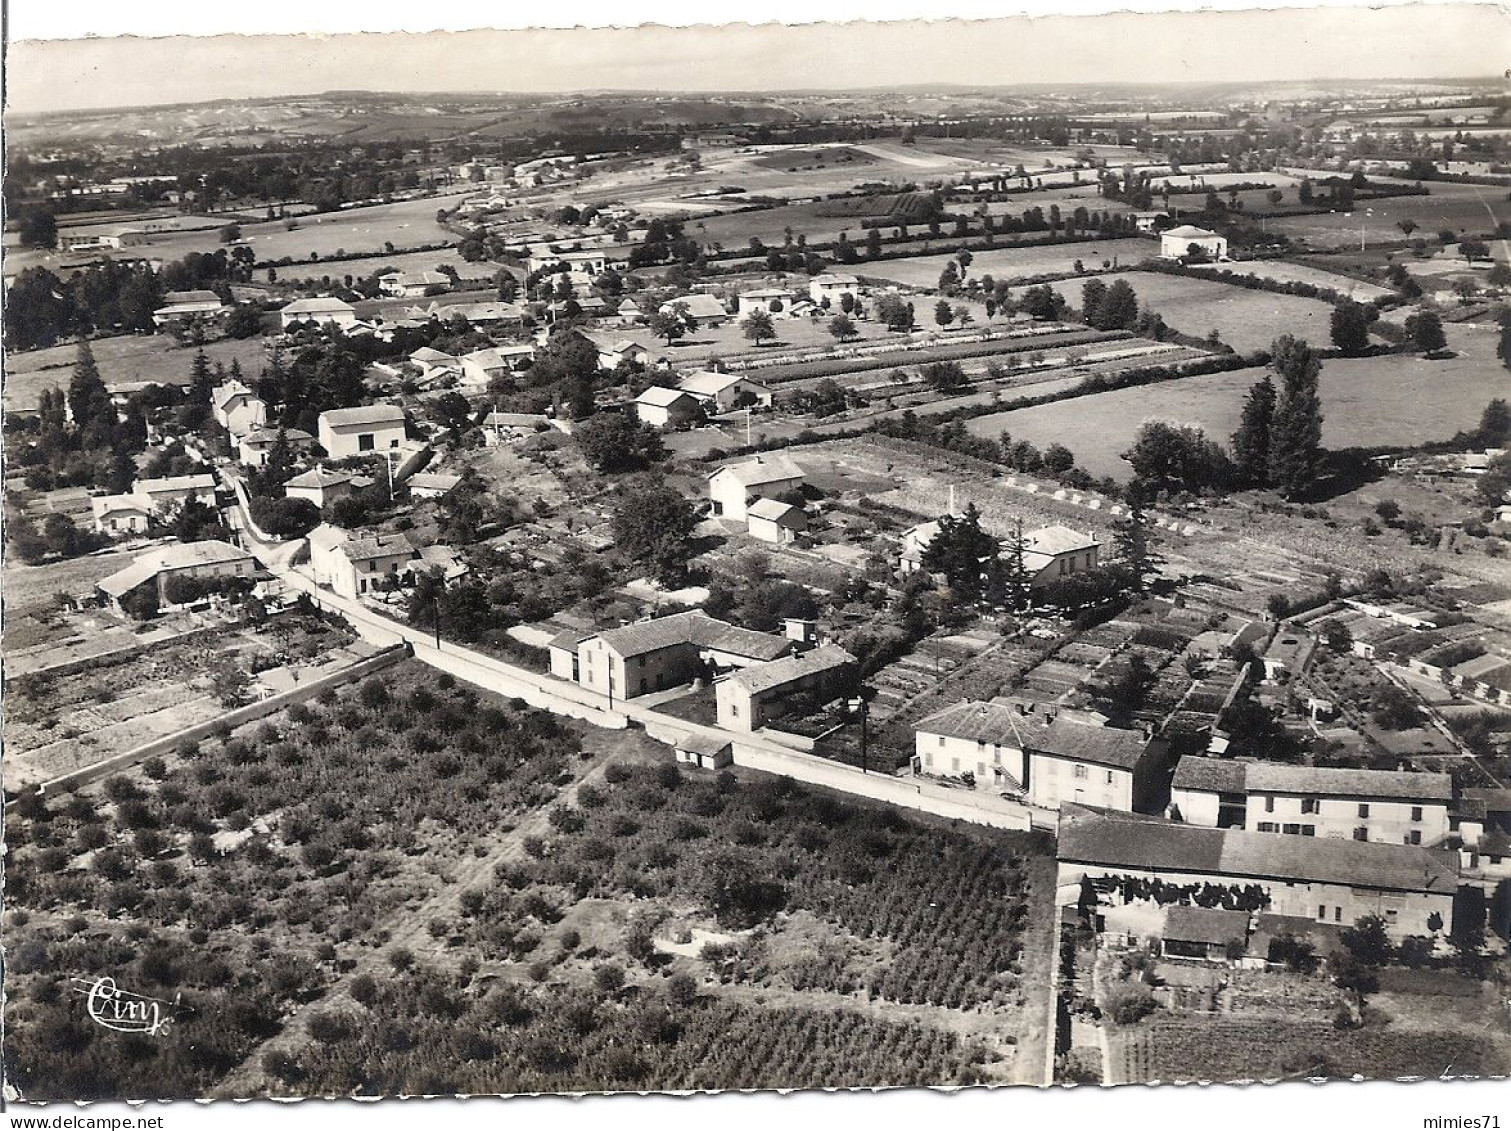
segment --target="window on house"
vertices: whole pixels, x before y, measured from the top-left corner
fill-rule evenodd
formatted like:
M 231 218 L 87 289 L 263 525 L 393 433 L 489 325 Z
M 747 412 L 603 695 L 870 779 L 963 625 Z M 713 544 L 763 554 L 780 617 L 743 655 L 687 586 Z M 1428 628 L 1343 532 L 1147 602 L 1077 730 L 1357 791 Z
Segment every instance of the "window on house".
M 946 744 L 946 737 L 942 735 L 938 737 L 938 745 L 943 748 Z
M 1073 777 L 1077 779 L 1086 779 L 1088 776 L 1088 770 L 1086 766 L 1078 764 L 1073 767 Z
M 1341 922 L 1343 910 L 1341 906 L 1335 906 L 1334 911 L 1334 922 Z
M 1423 818 L 1423 808 L 1419 806 L 1413 806 L 1411 809 L 1410 819 L 1415 822 L 1420 822 Z
M 392 449 L 397 449 L 400 445 L 400 440 L 396 438 L 390 440 L 389 447 Z
M 731 713 L 732 717 L 739 717 L 740 713 L 738 705 L 731 703 Z
M 1272 822 L 1259 822 L 1257 826 L 1257 831 L 1264 833 L 1272 833 L 1276 831 L 1276 825 Z
M 1273 796 L 1265 796 L 1265 812 L 1270 813 L 1274 812 L 1275 800 Z
M 1409 845 L 1420 845 L 1422 842 L 1421 830 L 1409 830 L 1406 836 L 1406 843 Z
M 1315 836 L 1315 825 L 1307 824 L 1301 827 L 1301 835 L 1306 836 Z
M 1299 823 L 1287 823 L 1283 825 L 1283 833 L 1291 835 L 1299 835 L 1301 827 Z
M 1318 909 L 1317 918 L 1325 922 L 1327 909 L 1325 905 L 1319 905 Z
M 1357 841 L 1364 842 L 1368 842 L 1368 829 L 1365 827 L 1356 827 L 1353 831 L 1353 839 Z
M 1367 819 L 1370 815 L 1370 806 L 1366 803 L 1360 803 L 1358 806 L 1358 817 L 1361 819 Z
M 1301 801 L 1301 812 L 1304 814 L 1314 813 L 1318 812 L 1318 799 L 1311 797 L 1304 797 Z
M 359 451 L 371 451 L 375 450 L 375 438 L 373 434 L 363 433 L 357 437 Z
M 1106 781 L 1108 785 L 1112 784 L 1114 780 L 1114 776 L 1113 771 L 1110 770 L 1106 772 Z

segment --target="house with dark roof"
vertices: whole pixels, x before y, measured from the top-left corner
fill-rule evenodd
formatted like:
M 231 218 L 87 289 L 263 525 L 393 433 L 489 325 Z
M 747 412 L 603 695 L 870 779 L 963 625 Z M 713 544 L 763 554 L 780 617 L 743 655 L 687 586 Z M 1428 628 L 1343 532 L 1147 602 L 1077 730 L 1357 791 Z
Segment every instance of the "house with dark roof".
M 403 534 L 355 533 L 323 522 L 308 535 L 311 570 L 317 583 L 351 599 L 379 591 L 385 586 L 401 583 L 420 556 Z
M 122 598 L 142 586 L 155 585 L 160 606 L 169 604 L 167 582 L 174 577 L 188 577 L 202 580 L 233 577 L 252 579 L 260 568 L 253 555 L 231 544 L 217 540 L 202 540 L 188 543 L 174 543 L 138 556 L 129 566 L 99 581 L 95 587 L 101 597 L 119 610 Z
M 1119 880 L 1161 882 L 1168 898 L 1171 889 L 1212 887 L 1259 891 L 1267 914 L 1302 917 L 1321 924 L 1350 925 L 1365 915 L 1380 915 L 1394 940 L 1410 935 L 1430 936 L 1450 930 L 1459 882 L 1458 863 L 1451 853 L 1416 847 L 1319 838 L 1276 836 L 1235 829 L 1206 828 L 1070 804 L 1061 811 L 1058 824 L 1058 887 L 1066 900 L 1074 900 L 1084 877 L 1097 886 L 1103 901 L 1134 902 L 1146 898 L 1137 884 L 1120 884 Z
M 854 656 L 836 645 L 824 645 L 807 652 L 795 653 L 773 661 L 748 667 L 721 678 L 715 684 L 717 719 L 720 726 L 733 731 L 752 732 L 783 716 L 810 706 L 819 706 L 851 691 L 855 684 L 856 661 Z
M 1171 785 L 1171 815 L 1187 823 L 1209 827 L 1233 827 L 1259 832 L 1430 846 L 1441 843 L 1450 833 L 1449 810 L 1453 803 L 1452 779 L 1445 773 L 1376 770 L 1360 768 L 1316 767 L 1198 757 L 1184 757 L 1176 768 Z
M 1220 961 L 1241 956 L 1246 949 L 1251 919 L 1249 912 L 1174 904 L 1166 909 L 1160 935 L 1162 953 L 1168 957 L 1191 958 Z
M 967 701 L 940 710 L 915 724 L 914 772 L 947 776 L 971 774 L 977 784 L 1053 810 L 1068 802 L 1126 811 L 1149 808 L 1154 802 L 1161 774 L 1169 754 L 1169 744 L 1145 731 L 1116 728 L 1061 715 L 1051 707 L 1031 711 L 1028 704 Z
M 278 441 L 280 429 L 262 427 L 254 429 L 237 440 L 238 459 L 243 466 L 262 467 L 266 465 L 268 458 Z M 284 428 L 282 432 L 291 455 L 298 456 L 312 448 L 316 439 L 309 433 L 297 428 Z
M 552 673 L 619 700 L 674 687 L 717 672 L 770 661 L 791 654 L 796 643 L 786 638 L 730 625 L 696 609 L 586 634 L 564 632 L 548 643 Z

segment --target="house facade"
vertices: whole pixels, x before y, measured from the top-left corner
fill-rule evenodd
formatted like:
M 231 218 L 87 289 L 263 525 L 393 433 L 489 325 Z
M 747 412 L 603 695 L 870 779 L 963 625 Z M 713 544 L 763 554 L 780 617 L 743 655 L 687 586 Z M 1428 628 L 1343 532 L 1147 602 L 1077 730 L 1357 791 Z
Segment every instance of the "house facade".
M 847 293 L 858 299 L 860 295 L 860 284 L 858 278 L 852 275 L 843 273 L 825 273 L 814 277 L 809 283 L 809 296 L 812 302 L 821 306 L 827 297 L 831 308 L 838 308 L 842 300 L 842 296 Z
M 261 468 L 266 465 L 269 455 L 278 442 L 279 430 L 266 428 L 257 428 L 237 438 L 238 461 L 244 466 Z M 285 441 L 291 453 L 297 456 L 313 447 L 316 438 L 301 429 L 288 428 L 283 430 Z
M 1118 880 L 1158 881 L 1169 887 L 1212 885 L 1259 892 L 1266 912 L 1340 926 L 1350 925 L 1365 915 L 1379 915 L 1395 941 L 1409 935 L 1431 936 L 1450 928 L 1459 880 L 1457 865 L 1452 855 L 1410 846 L 1365 844 L 1346 840 L 1271 836 L 1234 829 L 1211 829 L 1071 805 L 1059 814 L 1057 886 L 1063 901 L 1074 900 L 1084 877 L 1099 885 L 1100 899 L 1125 902 Z
M 333 327 L 343 330 L 352 328 L 358 322 L 355 310 L 351 305 L 339 299 L 328 297 L 320 297 L 297 300 L 288 304 L 279 311 L 282 328 L 286 331 L 306 323 Z
M 752 538 L 776 545 L 785 545 L 794 542 L 808 527 L 807 514 L 802 508 L 772 499 L 760 498 L 747 507 L 747 529 Z
M 400 449 L 405 437 L 405 419 L 403 410 L 396 405 L 378 404 L 357 408 L 329 410 L 319 415 L 318 433 L 320 445 L 331 459 L 336 459 Z
M 687 375 L 678 384 L 678 388 L 700 401 L 710 413 L 724 413 L 733 411 L 743 403 L 756 407 L 769 408 L 773 403 L 773 394 L 769 388 L 738 374 L 721 373 L 704 370 Z
M 211 393 L 212 410 L 215 420 L 235 438 L 265 425 L 267 420 L 266 404 L 245 385 L 238 381 L 231 381 L 226 384 L 215 388 Z
M 1228 256 L 1228 240 L 1215 232 L 1190 225 L 1182 225 L 1163 231 L 1160 235 L 1160 258 L 1181 259 L 1191 256 L 1193 247 L 1207 258 L 1214 261 L 1226 260 Z
M 715 681 L 717 723 L 726 730 L 752 733 L 784 715 L 797 704 L 823 704 L 854 689 L 857 660 L 850 653 L 835 645 L 825 646 L 740 670 Z
M 1051 708 L 1029 709 L 1033 705 L 963 702 L 944 709 L 915 724 L 915 772 L 947 776 L 972 775 L 979 788 L 990 788 L 1050 810 L 1073 803 L 1129 812 L 1150 806 L 1168 753 L 1168 744 L 1145 732 L 1111 727 L 1060 715 Z
M 1452 779 L 1447 774 L 1346 768 L 1328 768 L 1190 757 L 1181 759 L 1172 780 L 1171 813 L 1187 823 L 1209 827 L 1232 827 L 1258 833 L 1274 833 L 1391 844 L 1434 846 L 1447 839 L 1450 831 L 1449 811 L 1453 803 Z
M 215 504 L 215 480 L 213 474 L 199 474 L 135 480 L 131 494 L 147 499 L 154 518 L 169 518 L 177 514 L 191 501 L 212 508 Z
M 633 402 L 636 416 L 641 422 L 652 427 L 664 429 L 685 427 L 698 417 L 700 405 L 697 400 L 681 390 L 652 385 L 640 393 Z
M 93 528 L 96 533 L 115 536 L 144 534 L 147 530 L 152 511 L 151 501 L 144 496 L 127 494 L 119 495 L 93 496 L 90 501 L 91 505 Z
M 156 585 L 159 604 L 167 604 L 166 584 L 171 577 L 184 576 L 201 579 L 224 577 L 253 577 L 259 566 L 252 554 L 220 540 L 203 540 L 189 543 L 175 543 L 139 556 L 131 565 L 97 582 L 97 593 L 119 610 L 122 598 L 145 585 Z
M 773 498 L 792 490 L 800 489 L 804 482 L 804 473 L 796 463 L 782 453 L 767 453 L 743 462 L 722 467 L 708 476 L 709 493 L 714 516 L 742 523 L 748 522 L 748 505 L 759 498 Z
M 338 527 L 323 523 L 308 535 L 311 569 L 317 583 L 351 600 L 379 590 L 382 585 L 401 580 L 419 555 L 403 535 L 373 534 L 357 535 Z
M 317 466 L 288 480 L 284 485 L 285 497 L 308 500 L 321 509 L 360 488 L 370 484 L 371 480 L 353 473 Z

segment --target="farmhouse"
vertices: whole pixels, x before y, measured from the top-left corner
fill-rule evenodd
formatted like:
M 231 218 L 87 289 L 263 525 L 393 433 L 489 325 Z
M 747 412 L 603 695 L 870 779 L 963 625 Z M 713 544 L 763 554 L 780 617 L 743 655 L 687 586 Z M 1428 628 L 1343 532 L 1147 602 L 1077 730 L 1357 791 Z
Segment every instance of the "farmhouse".
M 286 331 L 306 323 L 330 326 L 345 330 L 353 327 L 357 321 L 354 308 L 344 301 L 330 297 L 317 297 L 297 300 L 286 305 L 280 311 L 282 328 Z
M 829 299 L 831 306 L 838 306 L 841 301 L 841 296 L 847 293 L 858 298 L 860 293 L 860 282 L 855 276 L 841 273 L 825 273 L 814 277 L 809 283 L 809 297 L 813 303 L 823 306 L 825 297 Z
M 661 313 L 672 313 L 679 307 L 684 308 L 686 313 L 695 319 L 700 326 L 715 327 L 729 321 L 730 316 L 722 301 L 712 294 L 698 293 L 679 297 L 662 304 L 659 309 Z
M 699 402 L 683 391 L 661 386 L 650 386 L 639 394 L 633 403 L 637 418 L 643 423 L 656 428 L 671 428 L 684 427 L 695 419 L 699 412 Z
M 1247 945 L 1251 918 L 1248 912 L 1174 904 L 1165 909 L 1163 925 L 1160 931 L 1161 951 L 1165 956 L 1223 961 L 1235 950 L 1241 954 Z
M 234 380 L 213 389 L 211 395 L 212 412 L 217 422 L 235 437 L 261 427 L 266 423 L 266 404 L 243 383 Z
M 1082 534 L 1063 526 L 1056 525 L 1024 533 L 1024 565 L 1032 587 L 1040 588 L 1070 574 L 1095 569 L 1098 564 L 1101 543 L 1089 534 Z
M 1228 259 L 1228 242 L 1226 238 L 1214 232 L 1190 225 L 1182 225 L 1160 233 L 1160 257 L 1168 259 L 1184 259 L 1196 253 L 1210 260 L 1219 261 Z
M 298 455 L 313 447 L 315 439 L 311 434 L 296 428 L 273 429 L 257 428 L 240 437 L 237 443 L 239 462 L 245 466 L 261 468 L 266 465 L 269 455 L 282 435 L 292 455 Z
M 473 385 L 483 386 L 518 369 L 522 364 L 534 358 L 536 350 L 534 345 L 524 343 L 483 348 L 464 355 L 460 359 L 464 380 Z
M 740 375 L 701 370 L 688 375 L 680 381 L 678 387 L 704 404 L 710 412 L 721 413 L 747 406 L 770 407 L 773 402 L 773 394 L 769 388 Z
M 324 411 L 319 415 L 318 430 L 320 445 L 332 459 L 341 459 L 367 453 L 397 450 L 405 439 L 405 418 L 403 410 L 395 405 L 377 404 L 369 406 Z
M 136 480 L 132 489 L 132 494 L 148 499 L 153 517 L 159 518 L 176 514 L 191 501 L 212 508 L 215 503 L 215 477 L 208 473 L 199 474 Z
M 1453 800 L 1452 780 L 1448 774 L 1344 768 L 1331 768 L 1187 757 L 1182 759 L 1172 780 L 1171 815 L 1196 826 L 1239 828 L 1254 832 L 1287 834 L 1394 844 L 1437 845 L 1449 835 L 1449 808 Z
M 979 786 L 990 786 L 1045 808 L 1057 809 L 1064 803 L 1092 804 L 1125 812 L 1148 807 L 1153 801 L 1169 751 L 1168 743 L 1145 732 L 1103 726 L 1058 715 L 1053 708 L 1032 712 L 1030 705 L 966 701 L 941 710 L 915 724 L 915 771 L 928 774 L 951 775 L 971 774 Z
M 154 310 L 152 317 L 155 325 L 162 327 L 178 322 L 201 318 L 213 318 L 223 313 L 226 309 L 219 296 L 212 291 L 204 290 L 179 291 L 164 294 L 164 305 Z
M 342 528 L 323 523 L 309 533 L 310 563 L 315 582 L 351 599 L 379 590 L 380 582 L 397 585 L 418 555 L 410 543 L 400 534 L 354 534 Z
M 565 631 L 548 644 L 552 674 L 613 697 L 628 698 L 676 686 L 713 671 L 771 661 L 792 653 L 794 641 L 729 625 L 696 609 L 588 635 Z
M 380 293 L 390 297 L 421 297 L 429 293 L 431 288 L 450 288 L 451 278 L 437 271 L 401 272 L 382 275 L 379 280 Z
M 793 542 L 808 526 L 806 513 L 801 507 L 767 498 L 760 498 L 747 507 L 748 531 L 753 538 L 773 544 L 783 545 Z
M 747 522 L 748 504 L 758 498 L 773 498 L 802 487 L 804 480 L 803 470 L 785 454 L 768 453 L 737 464 L 725 465 L 708 476 L 709 490 L 713 515 L 737 522 Z
M 159 604 L 167 604 L 166 583 L 171 577 L 181 576 L 197 578 L 252 577 L 259 566 L 252 555 L 223 541 L 206 540 L 188 543 L 174 543 L 140 556 L 129 566 L 97 582 L 97 592 L 119 610 L 122 598 L 143 585 L 155 583 Z
M 796 296 L 794 292 L 785 288 L 759 288 L 737 294 L 738 317 L 742 320 L 754 311 L 763 311 L 775 314 L 789 312 Z
M 1232 829 L 1211 829 L 1070 805 L 1060 814 L 1058 834 L 1058 884 L 1062 899 L 1072 899 L 1083 878 L 1100 881 L 1101 899 L 1127 900 L 1127 887 L 1105 881 L 1160 881 L 1168 888 L 1186 885 L 1210 885 L 1259 889 L 1267 912 L 1334 924 L 1350 924 L 1364 915 L 1379 914 L 1392 938 L 1435 934 L 1434 922 L 1446 927 L 1451 922 L 1458 881 L 1457 867 L 1451 856 L 1412 846 L 1364 844 L 1346 840 L 1273 836 Z
M 285 497 L 306 499 L 322 509 L 331 503 L 371 484 L 373 480 L 355 473 L 329 469 L 322 466 L 317 466 L 287 481 L 284 486 Z
M 113 535 L 146 533 L 152 511 L 151 501 L 143 496 L 132 494 L 95 496 L 90 499 L 94 529 L 96 533 Z
M 717 719 L 720 726 L 729 730 L 748 732 L 759 730 L 771 720 L 796 711 L 804 713 L 848 692 L 855 683 L 856 658 L 839 646 L 825 645 L 811 651 L 752 666 L 719 679 L 715 684 Z

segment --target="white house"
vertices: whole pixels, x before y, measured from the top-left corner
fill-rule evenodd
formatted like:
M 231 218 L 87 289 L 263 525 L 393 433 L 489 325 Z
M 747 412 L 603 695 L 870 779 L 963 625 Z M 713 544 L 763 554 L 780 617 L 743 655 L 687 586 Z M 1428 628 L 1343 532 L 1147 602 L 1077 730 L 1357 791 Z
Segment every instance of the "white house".
M 382 275 L 379 280 L 379 289 L 383 295 L 391 297 L 422 297 L 433 287 L 449 288 L 452 280 L 446 275 L 436 271 L 401 272 Z
M 1228 242 L 1226 238 L 1214 232 L 1190 225 L 1182 225 L 1160 233 L 1160 258 L 1182 259 L 1192 254 L 1191 248 L 1196 247 L 1206 258 L 1216 261 L 1228 259 Z
M 142 534 L 146 532 L 152 512 L 151 500 L 143 496 L 133 494 L 95 496 L 90 499 L 94 529 L 96 533 L 111 535 Z
M 460 359 L 464 381 L 470 385 L 485 386 L 495 379 L 517 370 L 520 366 L 535 357 L 536 347 L 528 342 L 480 349 L 464 355 Z
M 548 249 L 533 251 L 527 261 L 527 270 L 531 275 L 538 271 L 549 271 L 565 265 L 568 269 L 568 274 L 583 275 L 594 275 L 603 272 L 608 264 L 607 254 L 600 250 L 578 250 L 559 252 Z
M 328 410 L 320 414 L 318 426 L 319 442 L 330 458 L 339 459 L 369 453 L 400 449 L 405 437 L 405 419 L 403 410 L 396 405 L 376 404 L 355 408 Z
M 1024 533 L 1024 563 L 1032 587 L 1039 588 L 1074 573 L 1095 569 L 1099 562 L 1100 542 L 1089 534 L 1083 534 L 1063 526 L 1055 525 Z
M 679 382 L 678 387 L 704 404 L 711 413 L 725 413 L 747 403 L 755 407 L 771 407 L 774 396 L 769 388 L 742 375 L 702 370 L 687 375 Z
M 216 318 L 228 309 L 213 291 L 203 290 L 192 290 L 180 292 L 169 292 L 164 295 L 164 305 L 153 311 L 153 323 L 161 328 L 176 322 L 200 318 Z
M 131 493 L 148 500 L 154 518 L 170 517 L 178 512 L 190 501 L 212 507 L 215 503 L 215 477 L 208 473 L 136 480 Z
M 335 327 L 344 330 L 353 327 L 357 321 L 355 310 L 350 304 L 332 297 L 316 297 L 297 300 L 286 305 L 280 311 L 281 324 L 285 331 L 308 322 Z
M 831 308 L 837 308 L 842 300 L 841 296 L 847 293 L 858 299 L 860 293 L 860 282 L 854 275 L 839 273 L 825 273 L 812 278 L 809 285 L 809 297 L 814 304 L 822 305 L 825 298 L 829 298 Z
M 738 732 L 754 732 L 799 705 L 821 705 L 849 691 L 853 685 L 856 661 L 854 656 L 836 645 L 825 645 L 818 648 L 745 668 L 717 680 L 715 684 L 716 716 L 719 727 Z
M 762 311 L 778 316 L 790 314 L 796 295 L 791 289 L 776 287 L 765 287 L 739 293 L 737 297 L 738 319 L 743 320 L 755 311 Z
M 211 396 L 213 418 L 233 436 L 237 437 L 265 425 L 267 418 L 266 404 L 240 381 L 233 380 L 213 389 Z
M 1185 756 L 1177 767 L 1171 785 L 1171 815 L 1188 823 L 1210 827 L 1234 827 L 1250 831 L 1385 843 L 1433 846 L 1445 840 L 1450 832 L 1449 809 L 1453 802 L 1452 780 L 1447 774 L 1329 767 L 1315 767 Z
M 633 402 L 636 415 L 641 422 L 656 428 L 673 428 L 685 426 L 697 416 L 700 402 L 682 390 L 652 385 L 640 393 Z
M 316 582 L 352 600 L 378 589 L 380 580 L 401 580 L 419 555 L 405 538 L 398 534 L 356 534 L 328 524 L 320 524 L 308 536 L 311 568 Z
M 264 467 L 278 439 L 279 429 L 257 428 L 239 437 L 237 441 L 238 459 L 242 465 L 252 467 Z M 296 428 L 284 428 L 283 433 L 291 454 L 298 455 L 307 451 L 314 445 L 315 439 L 311 434 Z
M 284 485 L 285 497 L 308 500 L 322 509 L 329 504 L 371 484 L 373 480 L 352 472 L 329 469 L 322 466 L 317 466 L 288 480 Z
M 654 364 L 657 356 L 651 349 L 630 338 L 610 338 L 605 335 L 584 335 L 598 347 L 598 361 L 600 368 L 613 369 L 624 363 L 637 364 L 648 367 Z
M 747 506 L 747 530 L 752 537 L 773 544 L 784 545 L 795 541 L 798 535 L 807 530 L 807 515 L 801 507 L 767 498 L 759 498 Z
M 697 609 L 593 633 L 562 632 L 548 644 L 551 673 L 618 700 L 685 684 L 701 674 L 771 661 L 792 653 L 795 643 L 784 638 L 729 625 Z
M 406 483 L 411 498 L 438 498 L 447 494 L 461 482 L 461 475 L 430 472 L 419 472 L 409 477 Z
M 1235 829 L 1213 829 L 1073 806 L 1059 815 L 1057 887 L 1064 899 L 1074 900 L 1084 878 L 1099 886 L 1099 899 L 1125 902 L 1121 878 L 1162 882 L 1167 889 L 1211 885 L 1241 890 L 1257 888 L 1266 901 L 1265 912 L 1348 926 L 1364 915 L 1380 915 L 1393 940 L 1410 935 L 1431 936 L 1451 926 L 1459 875 L 1453 858 L 1424 848 L 1316 838 L 1272 836 Z
M 730 320 L 730 315 L 723 302 L 715 295 L 704 293 L 697 293 L 682 296 L 661 304 L 659 310 L 663 313 L 672 313 L 677 307 L 685 308 L 686 313 L 695 319 L 700 326 L 713 327 L 721 325 Z
M 407 359 L 420 370 L 420 382 L 432 383 L 448 377 L 461 377 L 463 372 L 463 364 L 460 358 L 425 345 L 412 352 Z
M 742 462 L 723 466 L 708 476 L 709 492 L 714 516 L 742 523 L 747 521 L 749 503 L 759 498 L 774 498 L 791 490 L 800 489 L 804 482 L 804 472 L 791 458 L 781 453 L 767 453 Z
M 1169 751 L 1167 743 L 1142 731 L 1103 726 L 1062 715 L 1054 707 L 965 701 L 941 710 L 915 724 L 915 771 L 954 777 L 970 772 L 979 787 L 989 787 L 1045 808 L 1057 809 L 1064 803 L 1078 803 L 1125 811 L 1147 808 L 1157 795 L 1158 778 Z
M 204 578 L 241 576 L 252 577 L 259 566 L 254 556 L 239 548 L 218 540 L 205 540 L 187 543 L 173 543 L 137 557 L 131 565 L 99 581 L 95 589 L 119 610 L 122 597 L 148 583 L 156 584 L 159 603 L 166 603 L 165 583 L 173 576 Z

